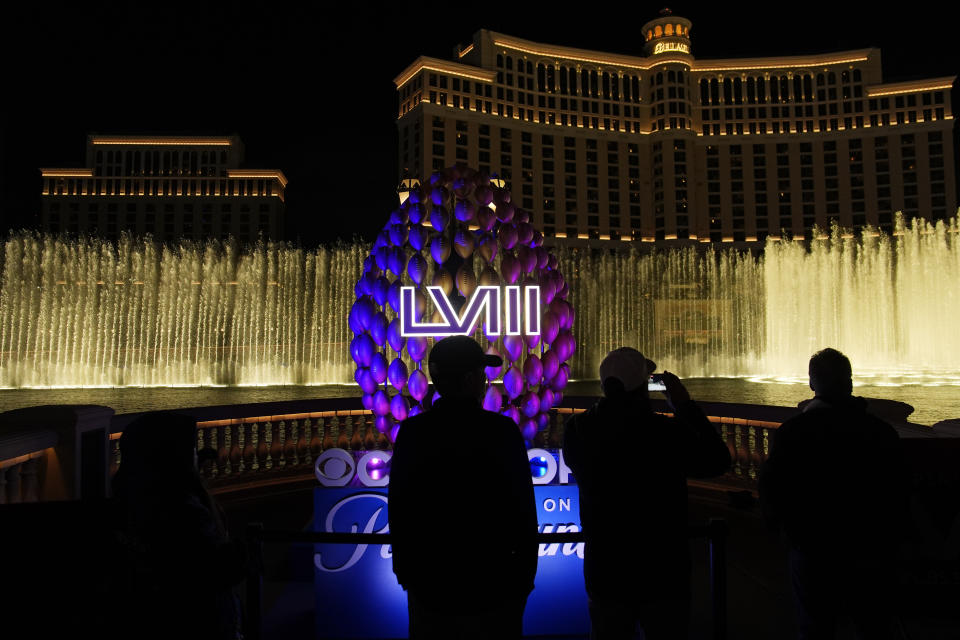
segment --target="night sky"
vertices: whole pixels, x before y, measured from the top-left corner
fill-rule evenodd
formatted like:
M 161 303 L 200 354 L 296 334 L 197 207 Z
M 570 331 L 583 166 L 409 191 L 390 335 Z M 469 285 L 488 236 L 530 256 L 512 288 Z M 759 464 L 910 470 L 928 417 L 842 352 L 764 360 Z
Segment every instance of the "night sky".
M 392 79 L 420 54 L 449 59 L 456 43 L 467 43 L 480 27 L 540 42 L 641 56 L 641 24 L 657 16 L 661 4 L 576 3 L 576 10 L 506 3 L 396 3 L 388 7 L 363 3 L 297 5 L 274 2 L 256 4 L 148 3 L 130 5 L 15 3 L 5 8 L 4 77 L 0 188 L 0 230 L 35 225 L 41 184 L 38 168 L 81 166 L 87 133 L 219 135 L 239 133 L 246 147 L 246 168 L 280 168 L 287 176 L 287 228 L 289 238 L 307 246 L 357 236 L 371 238 L 396 203 L 396 93 Z M 885 11 L 865 2 L 859 11 L 840 3 L 777 2 L 763 5 L 724 3 L 672 5 L 673 12 L 692 20 L 693 55 L 702 58 L 808 54 L 880 46 L 886 82 L 960 73 L 954 22 L 933 13 L 938 4 L 921 13 Z

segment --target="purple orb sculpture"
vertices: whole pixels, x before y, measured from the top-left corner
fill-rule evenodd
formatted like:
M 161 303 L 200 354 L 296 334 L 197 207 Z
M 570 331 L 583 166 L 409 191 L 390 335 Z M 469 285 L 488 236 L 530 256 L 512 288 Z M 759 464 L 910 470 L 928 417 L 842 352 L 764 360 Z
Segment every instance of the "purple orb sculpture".
M 484 408 L 511 417 L 528 441 L 549 424 L 549 410 L 559 403 L 570 373 L 567 363 L 577 347 L 571 331 L 575 315 L 568 301 L 569 288 L 555 256 L 542 246 L 544 236 L 532 226 L 530 213 L 517 206 L 508 188 L 497 186 L 487 174 L 459 165 L 433 174 L 426 182 L 413 188 L 404 204 L 390 213 L 367 258 L 354 289 L 357 297 L 347 320 L 354 337 L 349 348 L 356 365 L 355 380 L 362 390 L 364 407 L 374 411 L 377 429 L 394 441 L 400 422 L 423 411 L 433 399 L 424 365 L 431 346 L 442 331 L 431 331 L 429 335 L 404 336 L 401 327 L 402 287 L 414 287 L 412 319 L 419 324 L 444 321 L 427 287 L 439 285 L 458 315 L 477 296 L 496 286 L 501 296 L 500 314 L 507 316 L 507 287 L 539 286 L 539 320 L 531 331 L 525 321 L 518 331 L 501 318 L 499 330 L 485 314 L 469 331 L 487 352 L 501 354 L 505 365 L 485 369 L 490 383 L 483 402 Z M 530 304 L 524 296 L 523 308 Z

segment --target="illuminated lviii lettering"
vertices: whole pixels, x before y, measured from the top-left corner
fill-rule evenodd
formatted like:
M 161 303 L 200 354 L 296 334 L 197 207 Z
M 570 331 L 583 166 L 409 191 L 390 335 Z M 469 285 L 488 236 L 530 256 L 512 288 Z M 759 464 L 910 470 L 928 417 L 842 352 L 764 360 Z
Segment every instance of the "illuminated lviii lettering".
M 417 320 L 415 293 L 416 287 L 402 287 L 400 303 L 400 332 L 403 337 L 470 335 L 475 331 L 477 324 L 483 314 L 487 335 L 500 335 L 502 331 L 501 322 L 502 294 L 500 286 L 478 286 L 465 305 L 459 317 L 441 287 L 431 286 L 427 288 L 435 306 L 442 318 L 441 322 L 422 322 Z M 540 335 L 540 292 L 538 286 L 507 286 L 506 291 L 505 319 L 506 323 L 505 335 Z

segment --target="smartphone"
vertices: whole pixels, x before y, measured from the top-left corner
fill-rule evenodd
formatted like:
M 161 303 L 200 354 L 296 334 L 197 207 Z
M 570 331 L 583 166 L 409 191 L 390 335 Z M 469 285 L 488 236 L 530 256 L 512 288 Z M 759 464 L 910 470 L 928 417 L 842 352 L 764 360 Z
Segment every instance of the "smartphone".
M 666 389 L 665 385 L 663 381 L 663 374 L 652 374 L 649 379 L 648 384 L 648 391 L 665 391 Z

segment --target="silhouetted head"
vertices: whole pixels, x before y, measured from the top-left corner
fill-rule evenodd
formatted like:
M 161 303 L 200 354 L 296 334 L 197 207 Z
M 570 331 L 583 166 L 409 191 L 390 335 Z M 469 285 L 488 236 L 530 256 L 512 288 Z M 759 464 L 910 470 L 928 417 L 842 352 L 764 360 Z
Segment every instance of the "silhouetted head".
M 647 387 L 650 376 L 656 369 L 656 364 L 637 350 L 629 347 L 622 347 L 608 353 L 599 367 L 599 374 L 604 395 L 609 398 L 615 398 L 627 394 L 634 393 L 647 397 L 648 393 Z
M 142 415 L 125 427 L 120 439 L 121 464 L 114 481 L 114 488 L 160 486 L 179 487 L 192 483 L 197 477 L 197 432 L 195 419 L 177 413 L 151 412 Z
M 852 392 L 852 371 L 849 359 L 843 353 L 831 348 L 826 348 L 814 354 L 809 361 L 809 384 L 816 396 L 828 400 L 835 400 L 849 397 Z
M 485 367 L 500 366 L 503 362 L 502 358 L 496 355 L 486 354 L 478 343 L 468 336 L 452 336 L 437 342 L 431 350 L 428 360 L 430 376 L 436 391 L 443 397 L 468 397 L 482 400 L 487 381 Z

